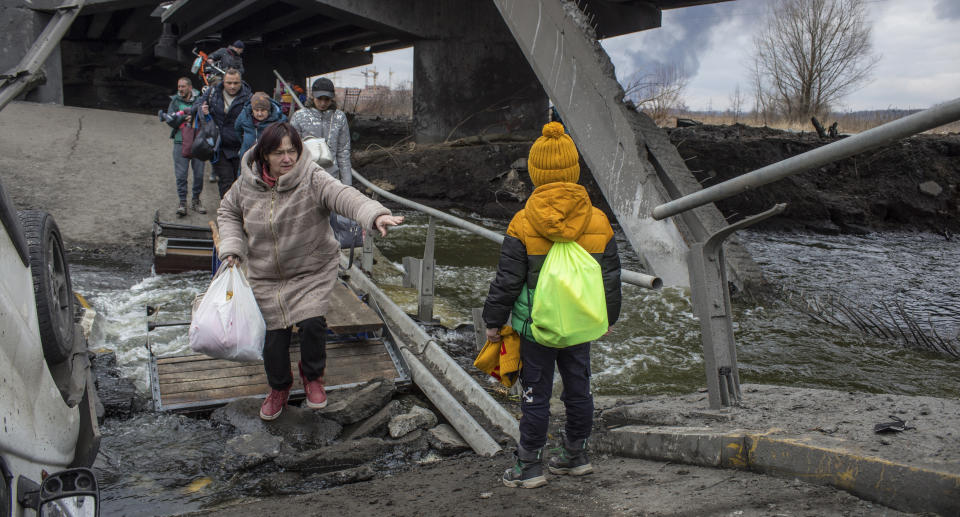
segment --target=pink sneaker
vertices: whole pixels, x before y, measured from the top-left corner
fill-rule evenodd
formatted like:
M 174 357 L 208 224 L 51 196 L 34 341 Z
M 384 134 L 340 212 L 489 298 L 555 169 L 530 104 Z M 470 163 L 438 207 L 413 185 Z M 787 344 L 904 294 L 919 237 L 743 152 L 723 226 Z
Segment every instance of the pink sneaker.
M 327 404 L 327 399 L 322 376 L 309 382 L 303 373 L 302 364 L 298 364 L 301 378 L 306 396 L 306 404 L 309 409 L 319 409 L 324 408 Z
M 290 389 L 280 390 L 272 389 L 262 404 L 260 411 L 260 418 L 266 421 L 271 421 L 276 419 L 281 413 L 288 400 Z

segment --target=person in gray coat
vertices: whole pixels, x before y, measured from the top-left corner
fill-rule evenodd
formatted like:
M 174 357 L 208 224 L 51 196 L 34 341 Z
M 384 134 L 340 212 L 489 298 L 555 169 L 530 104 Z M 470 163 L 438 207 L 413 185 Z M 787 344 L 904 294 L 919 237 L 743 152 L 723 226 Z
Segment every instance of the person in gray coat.
M 326 139 L 327 144 L 334 158 L 334 162 L 326 171 L 346 185 L 352 185 L 351 144 L 350 131 L 345 113 L 337 108 L 334 98 L 334 86 L 331 80 L 326 78 L 318 78 L 312 85 L 308 103 L 312 101 L 314 107 L 298 110 L 289 121 L 304 139 L 309 136 Z
M 289 348 L 294 324 L 300 329 L 300 373 L 305 392 L 307 408 L 320 409 L 328 403 L 323 380 L 326 363 L 326 315 L 338 272 L 340 248 L 327 219 L 334 210 L 357 221 L 365 228 L 386 235 L 388 227 L 402 223 L 403 216 L 394 216 L 384 206 L 332 177 L 311 159 L 295 129 L 289 123 L 279 122 L 267 126 L 256 145 L 246 152 L 241 161 L 241 174 L 222 200 L 217 214 L 220 238 L 219 257 L 230 266 L 246 262 L 247 276 L 267 328 L 263 352 L 264 366 L 271 390 L 261 406 L 260 417 L 264 420 L 275 420 L 285 407 L 293 380 L 290 364 Z

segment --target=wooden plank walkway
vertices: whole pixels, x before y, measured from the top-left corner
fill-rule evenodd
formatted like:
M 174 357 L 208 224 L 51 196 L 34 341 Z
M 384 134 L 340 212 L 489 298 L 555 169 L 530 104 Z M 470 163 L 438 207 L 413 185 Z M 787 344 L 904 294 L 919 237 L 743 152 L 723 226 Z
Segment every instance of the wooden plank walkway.
M 215 359 L 202 354 L 185 355 L 157 358 L 153 374 L 160 402 L 157 409 L 162 411 L 179 410 L 198 410 L 214 407 L 241 397 L 264 396 L 269 391 L 262 361 L 244 363 Z M 385 345 L 380 339 L 328 343 L 325 382 L 327 391 L 333 391 L 365 382 L 376 377 L 403 380 Z M 302 395 L 302 384 L 298 374 L 299 346 L 291 346 L 291 370 L 295 376 L 291 395 Z
M 150 375 L 155 407 L 158 411 L 194 411 L 212 408 L 242 397 L 263 397 L 269 390 L 262 362 L 239 362 L 217 359 L 201 354 L 189 354 L 152 358 Z M 383 322 L 375 312 L 358 298 L 349 287 L 338 281 L 331 295 L 330 305 L 326 317 L 329 329 L 339 335 L 353 335 L 357 340 L 327 342 L 326 391 L 334 391 L 365 382 L 377 377 L 393 379 L 402 382 L 409 379 L 395 363 L 395 357 L 391 355 L 388 343 L 377 337 L 362 338 L 358 333 L 378 331 L 383 328 Z M 290 394 L 295 397 L 302 396 L 303 391 L 297 365 L 300 358 L 300 351 L 296 336 L 290 350 L 291 370 L 294 374 L 294 384 Z

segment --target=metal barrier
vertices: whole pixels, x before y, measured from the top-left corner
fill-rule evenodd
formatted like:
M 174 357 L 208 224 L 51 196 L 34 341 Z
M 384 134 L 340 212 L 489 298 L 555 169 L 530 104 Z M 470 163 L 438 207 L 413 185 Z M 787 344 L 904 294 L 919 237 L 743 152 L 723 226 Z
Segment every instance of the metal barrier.
M 504 236 L 499 233 L 432 208 L 406 199 L 379 188 L 361 175 L 354 168 L 353 177 L 363 185 L 379 195 L 385 198 L 444 221 L 452 225 L 493 241 L 500 245 Z M 658 277 L 628 270 L 621 269 L 621 281 L 627 283 L 650 289 L 660 289 L 663 281 Z
M 5 73 L 4 77 L 0 78 L 0 110 L 22 93 L 31 89 L 46 79 L 41 68 L 51 54 L 58 46 L 61 39 L 66 33 L 84 5 L 84 0 L 76 0 L 72 2 L 65 2 L 62 7 L 57 7 L 56 12 L 16 68 Z
M 786 204 L 779 204 L 769 210 L 741 220 L 718 231 L 691 245 L 687 257 L 693 307 L 701 326 L 710 408 L 714 409 L 739 404 L 741 396 L 729 295 L 727 284 L 722 242 L 733 232 L 757 223 L 785 210 Z M 654 208 L 652 215 L 657 220 L 677 215 L 705 204 L 721 200 L 743 192 L 826 164 L 960 119 L 960 98 L 882 125 L 864 132 L 798 155 L 660 205 Z

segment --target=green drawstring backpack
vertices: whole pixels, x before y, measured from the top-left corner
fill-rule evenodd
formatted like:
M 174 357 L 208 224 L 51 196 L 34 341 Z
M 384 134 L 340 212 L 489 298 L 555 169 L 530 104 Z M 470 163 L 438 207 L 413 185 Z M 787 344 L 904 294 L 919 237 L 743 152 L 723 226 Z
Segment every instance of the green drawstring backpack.
M 530 316 L 532 323 L 532 333 L 535 341 L 546 346 L 562 348 L 594 340 L 605 334 L 608 329 L 607 310 L 601 268 L 597 261 L 576 242 L 555 242 L 547 254 L 540 272 Z

